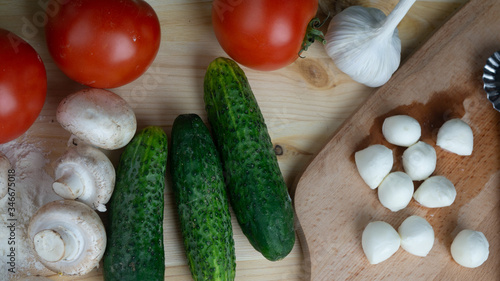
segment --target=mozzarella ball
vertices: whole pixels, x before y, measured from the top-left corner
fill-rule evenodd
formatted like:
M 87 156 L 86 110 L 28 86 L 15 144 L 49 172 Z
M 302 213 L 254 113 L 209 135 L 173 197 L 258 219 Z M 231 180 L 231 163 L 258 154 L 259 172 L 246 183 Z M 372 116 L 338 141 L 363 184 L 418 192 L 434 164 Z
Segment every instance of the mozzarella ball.
M 362 247 L 365 254 L 367 258 L 371 264 L 377 264 L 384 261 L 390 257 L 399 249 L 400 245 L 400 237 L 396 230 L 389 224 L 385 222 L 381 221 L 375 221 L 369 223 L 365 228 L 362 235 Z
M 434 171 L 436 167 L 437 157 L 435 149 L 430 145 L 424 142 L 420 141 L 406 149 L 403 153 L 402 160 L 403 165 L 405 172 L 409 175 L 412 180 L 417 181 L 423 180 L 429 177 Z
M 414 191 L 414 187 L 413 182 L 407 174 L 403 172 L 398 171 L 389 174 L 382 182 L 378 188 L 378 196 L 380 201 L 383 206 L 389 209 L 394 212 L 396 212 L 404 208 L 408 205 L 412 198 Z
M 396 115 L 386 118 L 383 123 L 382 131 L 385 138 L 389 143 L 400 146 L 408 147 L 416 143 L 420 139 L 421 133 L 421 129 L 420 125 L 417 120 L 409 116 L 405 115 Z
M 452 182 L 443 176 L 434 176 L 425 180 L 418 188 L 414 193 L 413 198 L 422 205 L 429 208 L 436 208 L 450 206 L 454 201 L 456 197 L 456 190 Z
M 359 173 L 362 178 L 368 186 L 372 189 L 377 188 L 384 178 L 389 174 L 392 169 L 393 165 L 393 154 L 392 150 L 384 146 L 385 145 L 375 144 L 355 153 L 355 162 Z
M 474 268 L 479 266 L 483 264 L 487 259 L 489 255 L 489 244 L 485 236 L 482 232 L 466 229 L 460 232 L 455 238 L 451 246 L 451 253 L 453 258 L 456 262 L 462 266 L 470 268 Z
M 423 218 L 419 216 L 414 215 L 407 218 L 403 222 L 398 229 L 399 234 L 401 238 L 401 247 L 406 251 L 414 255 L 424 257 L 428 255 L 433 246 L 435 237 L 433 229 L 431 225 Z
M 447 121 L 446 121 L 438 131 L 436 144 L 443 149 L 456 154 L 463 156 L 467 156 L 472 154 L 473 148 L 473 133 L 471 128 L 468 124 L 463 121 L 459 119 L 452 119 Z

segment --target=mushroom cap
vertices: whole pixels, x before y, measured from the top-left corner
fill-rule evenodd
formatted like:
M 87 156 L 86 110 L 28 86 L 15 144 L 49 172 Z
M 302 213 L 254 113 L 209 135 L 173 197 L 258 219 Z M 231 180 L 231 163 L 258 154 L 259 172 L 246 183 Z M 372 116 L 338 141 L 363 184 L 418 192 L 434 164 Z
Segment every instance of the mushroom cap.
M 118 95 L 108 90 L 91 88 L 81 90 L 70 95 L 63 99 L 58 106 L 56 114 L 57 120 L 65 130 L 69 131 L 83 141 L 103 149 L 112 150 L 124 147 L 132 138 L 135 134 L 137 127 L 137 121 L 133 110 L 125 100 Z
M 32 248 L 35 249 L 34 242 L 34 238 L 37 233 L 47 230 L 53 230 L 57 231 L 63 229 L 69 231 L 78 241 L 75 257 L 69 260 L 63 259 L 53 262 L 42 259 L 34 249 L 35 255 L 40 261 L 44 265 L 50 270 L 65 275 L 82 275 L 86 274 L 97 267 L 103 256 L 106 246 L 106 235 L 104 226 L 100 218 L 95 211 L 85 204 L 74 200 L 60 200 L 51 202 L 41 207 L 30 220 L 28 231 Z

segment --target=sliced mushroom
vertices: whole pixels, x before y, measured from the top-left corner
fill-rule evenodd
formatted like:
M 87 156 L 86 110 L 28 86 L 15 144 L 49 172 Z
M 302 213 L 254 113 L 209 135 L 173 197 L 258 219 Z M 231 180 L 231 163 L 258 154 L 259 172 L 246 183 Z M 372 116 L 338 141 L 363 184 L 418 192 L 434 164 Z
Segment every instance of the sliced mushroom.
M 11 169 L 11 165 L 7 157 L 0 152 L 0 199 L 2 199 L 8 192 L 8 178 L 9 170 Z
M 37 211 L 30 221 L 28 231 L 31 245 L 37 258 L 49 269 L 55 272 L 65 275 L 85 275 L 98 266 L 106 247 L 106 235 L 104 226 L 97 213 L 88 206 L 83 203 L 72 200 L 60 200 L 51 202 L 43 206 Z
M 53 185 L 54 192 L 65 199 L 75 199 L 85 203 L 94 209 L 102 212 L 106 211 L 105 205 L 109 200 L 113 192 L 116 176 L 115 170 L 113 165 L 107 156 L 97 148 L 93 147 L 82 142 L 78 142 L 76 145 L 70 146 L 65 154 L 58 160 L 55 170 L 55 181 Z

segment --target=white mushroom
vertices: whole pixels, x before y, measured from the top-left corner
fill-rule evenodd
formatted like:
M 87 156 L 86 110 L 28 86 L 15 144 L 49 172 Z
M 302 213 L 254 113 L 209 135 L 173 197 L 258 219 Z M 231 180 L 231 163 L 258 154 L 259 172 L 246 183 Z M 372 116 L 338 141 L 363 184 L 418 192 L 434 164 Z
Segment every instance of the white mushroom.
M 403 152 L 402 161 L 405 172 L 409 175 L 412 180 L 418 181 L 423 180 L 427 178 L 435 171 L 437 160 L 437 155 L 435 149 L 430 145 L 422 141 L 418 141 L 416 144 L 412 145 Z
M 432 208 L 436 208 L 450 206 L 455 200 L 457 194 L 454 186 L 452 182 L 443 176 L 434 176 L 427 179 L 418 187 L 413 196 L 415 200 L 425 207 Z
M 115 170 L 113 165 L 109 159 L 103 152 L 96 148 L 80 142 L 75 145 L 68 148 L 66 152 L 58 161 L 55 168 L 55 181 L 53 185 L 54 192 L 63 198 L 68 199 L 75 199 L 80 201 L 101 212 L 107 211 L 105 205 L 109 200 L 113 192 L 116 176 Z
M 437 135 L 437 140 L 436 144 L 445 150 L 463 156 L 467 156 L 472 154 L 473 148 L 473 134 L 472 130 L 469 125 L 460 119 L 452 119 L 445 122 L 440 128 Z
M 375 144 L 355 153 L 355 162 L 359 173 L 362 178 L 368 186 L 372 189 L 377 188 L 382 181 L 390 172 L 393 166 L 394 159 L 392 150 L 384 146 L 385 145 Z
M 116 94 L 104 89 L 92 89 L 81 90 L 68 96 L 61 101 L 57 109 L 56 118 L 63 128 L 73 134 L 78 138 L 100 148 L 112 150 L 124 147 L 131 140 L 135 133 L 137 128 L 137 123 L 135 115 L 132 109 L 125 100 Z
M 28 228 L 28 232 L 33 249 L 37 258 L 49 269 L 57 273 L 65 275 L 82 275 L 86 274 L 97 267 L 104 253 L 106 246 L 106 235 L 104 226 L 97 213 L 88 206 L 83 203 L 72 200 L 60 200 L 48 203 L 40 208 L 31 219 Z
M 386 118 L 383 123 L 382 131 L 385 138 L 389 143 L 400 146 L 408 147 L 416 143 L 419 139 L 421 135 L 421 128 L 419 122 L 415 119 L 407 115 L 397 115 Z
M 0 152 L 0 199 L 2 199 L 8 192 L 8 180 L 9 170 L 11 169 L 11 165 L 7 157 Z

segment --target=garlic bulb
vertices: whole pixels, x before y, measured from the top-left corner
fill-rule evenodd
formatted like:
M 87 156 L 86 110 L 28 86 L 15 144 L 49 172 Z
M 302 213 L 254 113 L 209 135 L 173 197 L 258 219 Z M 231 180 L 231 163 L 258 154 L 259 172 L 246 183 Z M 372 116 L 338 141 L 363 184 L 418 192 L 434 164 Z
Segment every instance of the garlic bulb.
M 320 10 L 326 15 L 331 15 L 331 16 L 335 15 L 339 13 L 346 8 L 359 4 L 360 0 L 337 0 L 333 1 L 329 0 L 319 0 L 318 3 Z
M 325 36 L 326 42 L 325 47 L 328 54 L 333 60 L 337 67 L 356 81 L 371 87 L 377 87 L 385 84 L 400 65 L 401 55 L 401 42 L 398 33 L 397 26 L 416 0 L 401 0 L 396 6 L 392 12 L 387 16 L 380 10 L 375 8 L 368 8 L 360 6 L 352 6 L 344 10 L 332 18 Z

